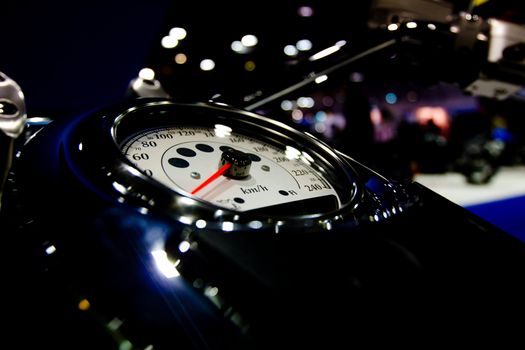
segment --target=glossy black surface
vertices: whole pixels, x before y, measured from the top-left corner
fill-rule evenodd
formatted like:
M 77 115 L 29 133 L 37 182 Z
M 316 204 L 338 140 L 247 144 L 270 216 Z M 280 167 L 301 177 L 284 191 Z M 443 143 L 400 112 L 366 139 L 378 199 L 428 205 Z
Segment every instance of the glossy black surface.
M 6 305 L 10 327 L 32 335 L 23 340 L 13 336 L 18 343 L 46 347 L 58 344 L 75 349 L 238 349 L 297 348 L 318 344 L 323 348 L 349 348 L 361 343 L 370 346 L 449 346 L 451 342 L 478 346 L 488 341 L 506 342 L 516 339 L 513 326 L 519 326 L 525 304 L 525 249 L 522 243 L 418 184 L 391 182 L 346 155 L 336 154 L 349 168 L 360 190 L 351 207 L 328 215 L 281 221 L 259 215 L 249 219 L 231 212 L 220 218 L 196 201 L 189 201 L 209 224 L 205 228 L 180 219 L 181 200 L 136 170 L 118 154 L 118 147 L 104 144 L 110 124 L 99 123 L 116 115 L 126 107 L 87 114 L 71 122 L 51 123 L 32 135 L 27 144 L 22 144 L 8 186 L 1 218 L 6 227 L 2 260 L 8 283 Z M 88 144 L 79 152 L 77 136 L 91 134 L 102 150 L 82 155 Z M 125 196 L 116 192 L 104 178 L 110 172 L 110 180 L 127 181 L 134 186 Z M 224 230 L 217 224 L 230 219 L 239 221 L 233 230 Z M 167 258 L 171 261 L 168 270 L 161 269 Z M 233 115 L 249 116 L 232 108 Z

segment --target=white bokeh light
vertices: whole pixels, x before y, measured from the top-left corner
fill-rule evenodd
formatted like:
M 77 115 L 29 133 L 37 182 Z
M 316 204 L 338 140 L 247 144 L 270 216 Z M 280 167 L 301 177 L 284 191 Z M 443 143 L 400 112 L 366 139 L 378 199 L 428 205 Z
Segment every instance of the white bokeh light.
M 241 43 L 246 47 L 253 47 L 257 45 L 258 41 L 258 40 L 256 36 L 251 34 L 246 34 L 248 35 L 244 35 L 241 39 Z
M 187 33 L 185 29 L 180 27 L 173 27 L 169 32 L 169 36 L 173 37 L 178 40 L 180 40 L 184 39 L 187 35 Z
M 214 69 L 215 67 L 215 63 L 213 60 L 209 59 L 205 59 L 200 62 L 200 66 L 201 70 L 206 71 L 210 71 Z
M 298 52 L 297 48 L 293 45 L 286 45 L 283 50 L 286 55 L 289 56 L 294 56 L 298 54 Z

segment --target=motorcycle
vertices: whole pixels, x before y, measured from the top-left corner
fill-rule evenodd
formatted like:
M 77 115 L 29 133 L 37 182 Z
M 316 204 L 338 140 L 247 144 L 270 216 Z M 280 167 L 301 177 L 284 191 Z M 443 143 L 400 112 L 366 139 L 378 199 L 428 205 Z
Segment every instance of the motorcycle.
M 134 98 L 70 118 L 55 121 L 27 118 L 19 86 L 6 76 L 2 77 L 12 93 L 3 99 L 1 120 L 15 121 L 22 126 L 15 134 L 1 134 L 10 146 L 5 148 L 5 179 L 0 217 L 6 250 L 2 254 L 7 292 L 5 310 L 12 340 L 23 346 L 62 346 L 83 349 L 261 349 L 271 347 L 389 345 L 418 346 L 516 341 L 525 305 L 525 248 L 524 243 L 416 182 L 388 178 L 318 138 L 254 110 L 262 106 L 258 102 L 241 109 L 222 102 L 187 102 L 163 96 Z M 143 89 L 156 85 L 147 79 L 138 78 Z M 353 64 L 355 56 L 343 64 Z

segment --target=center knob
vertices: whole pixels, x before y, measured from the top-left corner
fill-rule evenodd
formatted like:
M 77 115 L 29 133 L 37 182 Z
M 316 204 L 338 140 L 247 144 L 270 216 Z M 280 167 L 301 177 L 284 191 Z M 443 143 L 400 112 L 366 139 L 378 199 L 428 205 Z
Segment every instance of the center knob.
M 230 167 L 224 175 L 236 179 L 246 178 L 249 174 L 251 163 L 252 162 L 248 154 L 245 153 L 232 148 L 226 150 L 222 153 L 221 158 L 219 164 L 219 168 L 223 166 L 227 163 L 231 163 Z

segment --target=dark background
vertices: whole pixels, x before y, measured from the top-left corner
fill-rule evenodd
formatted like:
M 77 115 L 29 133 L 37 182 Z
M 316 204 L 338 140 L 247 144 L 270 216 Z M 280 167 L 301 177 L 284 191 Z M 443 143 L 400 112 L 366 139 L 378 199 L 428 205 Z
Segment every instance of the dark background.
M 2 4 L 0 69 L 19 83 L 24 89 L 30 114 L 62 115 L 76 113 L 118 100 L 124 93 L 128 83 L 142 67 L 147 65 L 156 68 L 174 97 L 206 99 L 212 94 L 226 90 L 249 91 L 258 85 L 287 78 L 280 74 L 291 65 L 282 54 L 282 46 L 306 37 L 313 42 L 313 50 L 326 47 L 343 38 L 361 40 L 369 13 L 370 1 L 256 1 L 239 4 L 234 2 L 157 0 L 143 1 L 57 1 L 47 2 L 20 0 L 9 0 Z M 230 43 L 247 33 L 257 34 L 260 45 L 250 57 L 257 63 L 257 69 L 248 73 L 243 68 L 245 58 L 230 51 Z M 521 21 L 520 1 L 500 1 L 486 3 L 476 11 Z M 174 25 L 188 29 L 188 38 L 172 52 L 160 50 L 159 39 Z M 205 57 L 213 58 L 217 65 L 213 72 L 203 72 L 198 69 L 198 62 Z M 182 49 L 188 54 L 188 63 L 183 67 L 173 64 L 173 52 Z M 314 16 L 307 18 L 297 16 L 297 8 L 304 5 L 313 6 Z M 455 12 L 468 8 L 468 1 L 452 1 Z

